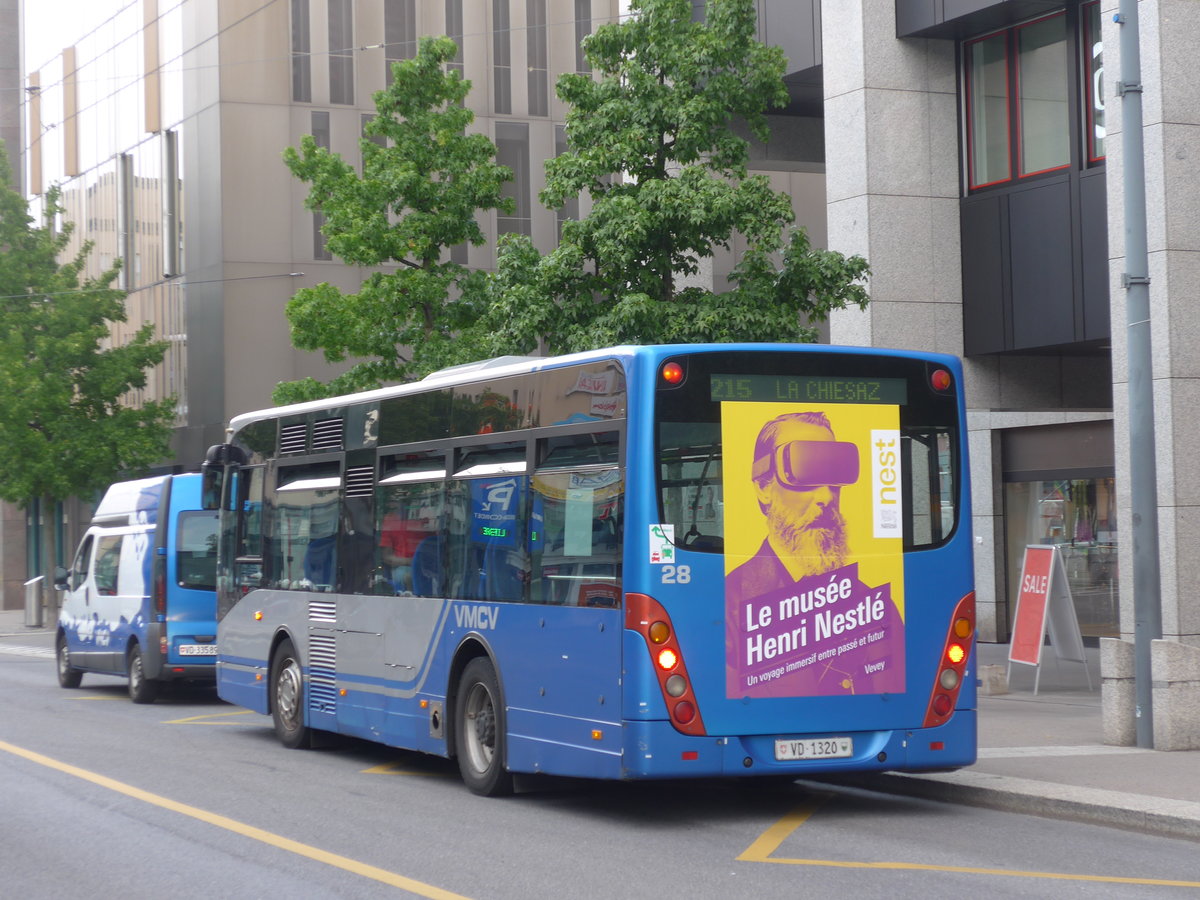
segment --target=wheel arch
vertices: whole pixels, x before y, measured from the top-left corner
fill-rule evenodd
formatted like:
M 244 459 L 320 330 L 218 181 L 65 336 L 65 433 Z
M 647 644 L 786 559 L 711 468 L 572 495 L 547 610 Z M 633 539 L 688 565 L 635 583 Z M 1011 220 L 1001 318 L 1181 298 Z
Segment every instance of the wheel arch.
M 273 636 L 267 653 L 267 671 L 266 712 L 269 716 L 274 711 L 273 706 L 274 700 L 272 688 L 274 673 L 274 661 L 276 652 L 282 643 L 289 642 L 299 654 L 299 643 L 288 628 L 284 627 L 279 629 Z M 301 665 L 302 674 L 305 668 Z
M 456 736 L 458 696 L 461 679 L 464 671 L 471 661 L 478 658 L 485 658 L 489 660 L 495 673 L 500 693 L 500 704 L 506 707 L 506 691 L 501 670 L 496 660 L 494 652 L 480 636 L 473 634 L 464 639 L 455 651 L 447 676 L 446 701 L 443 719 L 445 724 L 444 737 L 447 755 L 451 759 L 457 758 Z

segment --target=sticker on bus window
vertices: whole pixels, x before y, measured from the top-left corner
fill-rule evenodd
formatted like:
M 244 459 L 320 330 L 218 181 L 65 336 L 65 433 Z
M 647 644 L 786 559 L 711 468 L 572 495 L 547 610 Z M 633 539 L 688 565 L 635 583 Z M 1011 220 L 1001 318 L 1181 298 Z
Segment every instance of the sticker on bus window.
M 649 563 L 654 564 L 670 564 L 675 562 L 674 529 L 674 524 L 650 524 L 649 529 Z
M 724 454 L 723 485 L 725 504 L 726 693 L 728 697 L 791 697 L 897 693 L 905 691 L 905 650 L 902 493 L 900 480 L 899 407 L 892 404 L 723 402 L 721 411 Z

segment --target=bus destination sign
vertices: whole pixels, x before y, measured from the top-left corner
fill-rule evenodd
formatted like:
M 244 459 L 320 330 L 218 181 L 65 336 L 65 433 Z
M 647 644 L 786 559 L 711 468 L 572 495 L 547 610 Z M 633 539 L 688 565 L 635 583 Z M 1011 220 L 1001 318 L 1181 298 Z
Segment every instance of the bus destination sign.
M 903 378 L 846 378 L 811 376 L 713 374 L 711 378 L 711 401 L 813 402 L 905 405 L 907 401 L 907 381 Z

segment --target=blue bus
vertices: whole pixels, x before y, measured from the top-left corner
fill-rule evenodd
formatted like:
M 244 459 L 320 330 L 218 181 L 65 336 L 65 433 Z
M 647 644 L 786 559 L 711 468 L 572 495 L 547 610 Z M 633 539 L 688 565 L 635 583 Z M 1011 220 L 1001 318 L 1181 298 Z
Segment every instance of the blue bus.
M 205 495 L 220 511 L 217 690 L 223 699 L 269 716 L 285 747 L 309 746 L 316 731 L 334 732 L 456 759 L 466 786 L 482 796 L 511 792 L 515 773 L 607 779 L 788 776 L 844 771 L 949 769 L 974 763 L 976 751 L 975 622 L 962 373 L 957 359 L 936 354 L 813 345 L 725 344 L 619 347 L 553 358 L 502 358 L 440 371 L 417 383 L 239 415 L 204 463 Z

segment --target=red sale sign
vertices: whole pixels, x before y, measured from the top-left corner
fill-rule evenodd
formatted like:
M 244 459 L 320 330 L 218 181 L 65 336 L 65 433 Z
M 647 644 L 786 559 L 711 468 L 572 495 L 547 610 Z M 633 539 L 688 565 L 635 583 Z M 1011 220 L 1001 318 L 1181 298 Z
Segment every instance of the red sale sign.
M 1009 661 L 1039 666 L 1046 625 L 1046 619 L 1050 595 L 1051 574 L 1055 556 L 1055 548 L 1048 546 L 1031 546 L 1026 548 L 1014 621 Z

